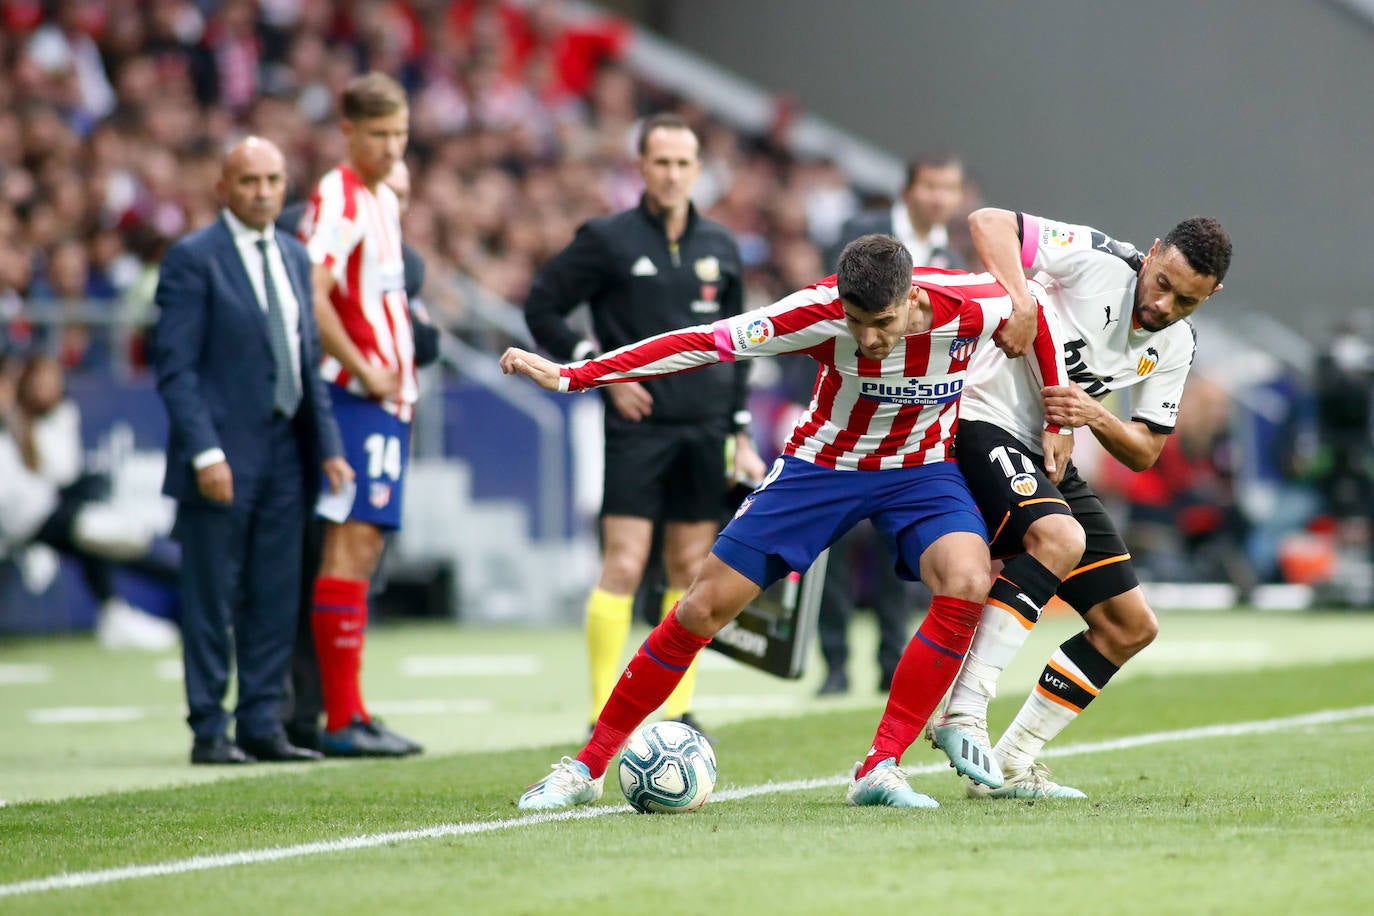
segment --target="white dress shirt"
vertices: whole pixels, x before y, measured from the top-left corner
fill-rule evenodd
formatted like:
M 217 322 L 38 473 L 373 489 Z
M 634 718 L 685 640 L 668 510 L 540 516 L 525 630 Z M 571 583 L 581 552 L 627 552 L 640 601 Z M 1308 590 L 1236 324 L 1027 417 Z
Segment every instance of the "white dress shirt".
M 267 306 L 263 276 L 263 257 L 257 247 L 258 240 L 264 238 L 268 241 L 267 257 L 284 323 L 293 371 L 297 378 L 301 378 L 300 307 L 275 238 L 275 227 L 270 223 L 264 231 L 259 231 L 246 225 L 226 208 L 220 212 L 230 231 L 237 250 L 245 268 L 260 308 L 266 318 Z M 197 454 L 192 461 L 193 467 L 198 470 L 226 460 L 224 452 L 218 446 Z
M 947 249 L 949 245 L 947 228 L 943 225 L 933 225 L 926 237 L 922 238 L 916 235 L 912 225 L 909 210 L 904 201 L 899 199 L 892 207 L 891 215 L 894 236 L 910 251 L 915 266 L 929 266 L 934 251 L 938 249 Z

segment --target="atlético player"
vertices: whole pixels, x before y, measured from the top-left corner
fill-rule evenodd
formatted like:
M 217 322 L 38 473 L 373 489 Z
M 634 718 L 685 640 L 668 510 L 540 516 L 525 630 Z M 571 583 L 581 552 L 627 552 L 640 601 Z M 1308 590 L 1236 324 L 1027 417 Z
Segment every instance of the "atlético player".
M 1181 222 L 1145 254 L 1094 229 L 996 209 L 981 209 L 970 216 L 973 241 L 987 268 L 1021 305 L 1031 301 L 1024 270 L 1034 270 L 1044 309 L 1060 330 L 1070 382 L 1038 389 L 1014 360 L 990 359 L 980 351 L 971 364 L 956 441 L 958 461 L 991 532 L 993 556 L 1009 558 L 993 585 L 977 633 L 943 714 L 933 718 L 930 739 L 968 776 L 970 796 L 1005 798 L 1085 798 L 1080 790 L 1054 782 L 1037 756 L 1098 694 L 1119 668 L 1154 639 L 1158 624 L 1142 592 L 1128 550 L 1096 495 L 1071 464 L 1042 462 L 1036 433 L 1043 422 L 1088 429 L 1113 457 L 1136 472 L 1153 466 L 1176 422 L 1180 399 L 1196 348 L 1195 333 L 1187 318 L 1221 287 L 1231 259 L 1230 237 L 1214 218 L 1194 217 Z M 1056 593 L 1083 616 L 1087 629 L 1062 644 L 1046 665 L 1035 688 L 995 747 L 990 749 L 986 717 L 999 675 L 1026 638 L 1046 601 Z M 1128 390 L 1134 395 L 1130 420 L 1121 420 L 1099 402 L 1107 393 Z
M 705 325 L 651 337 L 590 360 L 564 365 L 512 348 L 501 357 L 504 372 L 525 374 L 548 390 L 573 391 L 698 368 L 723 361 L 791 353 L 808 355 L 819 365 L 812 400 L 763 483 L 743 503 L 675 609 L 651 632 L 618 681 L 577 758 L 564 758 L 518 801 L 524 809 L 558 809 L 598 800 L 605 770 L 632 730 L 665 699 L 702 648 L 762 590 L 792 570 L 805 570 L 824 549 L 860 520 L 868 518 L 892 548 L 898 576 L 923 580 L 935 595 L 927 615 L 896 669 L 889 700 L 870 750 L 855 767 L 846 797 L 851 804 L 935 808 L 935 801 L 911 788 L 899 761 L 947 689 L 967 649 L 989 588 L 990 566 L 985 527 L 952 457 L 950 448 L 969 361 L 1012 314 L 1012 300 L 991 276 L 913 267 L 909 251 L 891 235 L 866 235 L 845 246 L 836 275 L 766 307 Z M 1065 382 L 1063 358 L 1045 321 L 1037 319 L 1032 364 L 1046 385 Z M 1067 461 L 1070 439 L 1051 426 L 1044 437 L 1053 460 Z
M 321 178 L 308 203 L 299 229 L 311 259 L 314 305 L 325 355 L 322 365 L 349 463 L 356 468 L 357 486 L 350 500 L 322 499 L 316 511 L 325 521 L 321 564 L 314 588 L 311 621 L 319 663 L 326 718 L 320 749 L 332 756 L 397 756 L 419 753 L 422 747 L 373 721 L 363 704 L 359 679 L 367 610 L 368 584 L 380 557 L 385 532 L 399 527 L 411 421 L 418 394 L 413 337 L 405 291 L 399 201 L 385 180 L 404 152 L 408 138 L 408 104 L 403 88 L 389 76 L 374 72 L 354 78 L 345 87 L 341 100 L 341 129 L 347 145 L 347 160 Z

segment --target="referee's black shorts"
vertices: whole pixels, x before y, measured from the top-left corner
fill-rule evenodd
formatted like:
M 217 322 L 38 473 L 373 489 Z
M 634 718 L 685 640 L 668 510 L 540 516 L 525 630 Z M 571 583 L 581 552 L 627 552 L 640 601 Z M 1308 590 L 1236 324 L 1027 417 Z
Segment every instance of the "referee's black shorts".
M 605 458 L 602 514 L 636 517 L 673 522 L 720 521 L 726 487 L 725 444 L 729 433 L 727 421 L 673 424 L 666 423 L 606 424 Z
M 1061 584 L 1057 595 L 1082 614 L 1099 603 L 1134 588 L 1139 582 L 1125 544 L 1097 495 L 1070 462 L 1060 486 L 1055 487 L 1044 470 L 1042 460 L 1015 437 L 990 422 L 961 420 L 956 435 L 956 459 L 987 525 L 994 557 L 1007 558 L 1023 552 L 1022 541 L 1026 531 L 1036 519 L 1053 514 L 1072 514 L 1085 531 L 1086 549 L 1076 568 Z

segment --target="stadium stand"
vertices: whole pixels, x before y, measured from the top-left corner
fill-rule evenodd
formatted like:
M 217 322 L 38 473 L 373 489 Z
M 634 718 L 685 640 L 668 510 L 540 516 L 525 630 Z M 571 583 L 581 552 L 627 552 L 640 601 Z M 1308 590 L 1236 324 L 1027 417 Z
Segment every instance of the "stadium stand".
M 396 560 L 432 566 L 444 557 L 468 557 L 467 569 L 452 568 L 452 613 L 526 619 L 570 617 L 596 560 L 586 524 L 585 480 L 597 477 L 568 445 L 589 423 L 582 410 L 510 388 L 491 368 L 491 354 L 526 337 L 517 311 L 537 266 L 565 245 L 582 220 L 626 207 L 639 196 L 631 145 L 637 120 L 648 110 L 677 110 L 692 120 L 705 140 L 697 204 L 736 234 L 745 258 L 748 305 L 764 304 L 816 274 L 844 219 L 900 180 L 899 161 L 615 17 L 559 0 L 386 0 L 362 5 L 306 0 L 58 0 L 0 4 L 0 276 L 0 330 L 11 348 L 58 353 L 87 419 L 87 451 L 120 461 L 160 449 L 165 428 L 147 381 L 144 341 L 159 258 L 172 239 L 214 218 L 213 179 L 222 148 L 249 131 L 266 136 L 287 151 L 293 189 L 299 194 L 339 158 L 335 105 L 343 81 L 365 68 L 383 69 L 403 79 L 412 103 L 411 164 L 415 194 L 403 231 L 430 267 L 426 304 L 446 330 L 445 369 L 430 373 L 416 428 L 417 480 L 426 473 L 453 498 L 416 505 Z M 73 610 L 43 621 L 11 574 L 0 567 L 0 629 L 82 627 L 90 616 Z M 1262 408 L 1240 401 L 1241 436 L 1263 435 L 1274 423 L 1280 367 L 1246 382 L 1270 392 Z M 765 423 L 777 413 L 774 372 L 755 373 Z M 453 518 L 489 518 L 488 539 L 451 531 Z M 175 613 L 175 599 L 139 596 L 144 606 Z M 1238 472 L 1264 482 L 1278 473 L 1251 467 Z M 139 458 L 137 481 L 154 476 Z M 537 564 L 548 576 L 520 575 Z

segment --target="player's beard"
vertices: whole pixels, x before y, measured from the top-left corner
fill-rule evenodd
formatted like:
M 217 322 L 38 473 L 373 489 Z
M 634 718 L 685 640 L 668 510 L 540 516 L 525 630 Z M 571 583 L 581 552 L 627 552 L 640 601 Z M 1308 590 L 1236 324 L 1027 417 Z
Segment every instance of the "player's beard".
M 1166 320 L 1161 321 L 1152 316 L 1148 316 L 1140 300 L 1139 288 L 1137 288 L 1136 299 L 1133 305 L 1132 316 L 1135 324 L 1142 329 L 1152 333 L 1162 331 L 1174 322 Z

